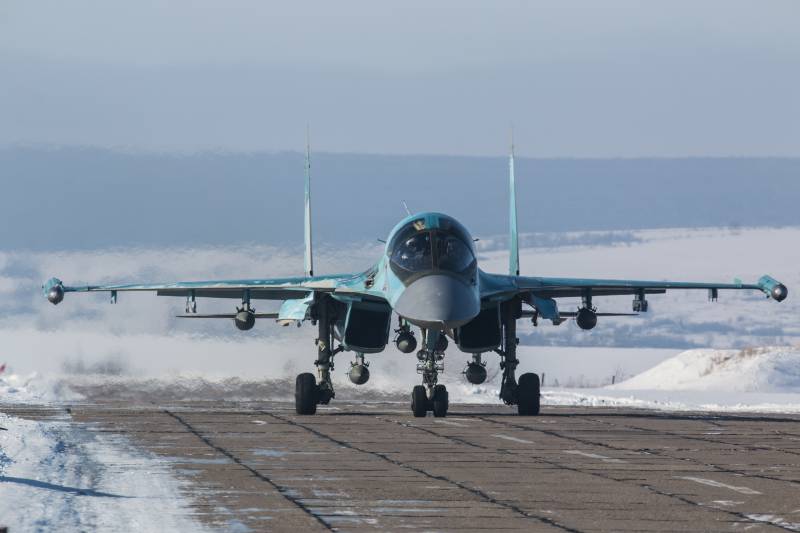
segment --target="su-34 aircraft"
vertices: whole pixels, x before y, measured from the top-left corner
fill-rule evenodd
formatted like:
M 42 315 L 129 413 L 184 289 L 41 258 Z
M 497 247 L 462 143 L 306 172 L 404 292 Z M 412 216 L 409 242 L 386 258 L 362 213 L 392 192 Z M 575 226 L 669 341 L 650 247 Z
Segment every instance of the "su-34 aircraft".
M 515 371 L 518 364 L 516 327 L 518 319 L 530 319 L 536 326 L 542 318 L 556 325 L 573 318 L 582 330 L 594 329 L 600 316 L 627 316 L 623 313 L 599 313 L 593 303 L 594 296 L 633 295 L 633 315 L 648 311 L 647 296 L 675 289 L 707 290 L 710 299 L 716 300 L 719 290 L 755 290 L 780 303 L 789 293 L 785 286 L 766 274 L 754 284 L 651 281 L 540 277 L 520 276 L 513 144 L 509 160 L 510 261 L 508 274 L 490 274 L 479 269 L 472 236 L 457 220 L 444 214 L 429 212 L 410 215 L 397 224 L 386 240 L 385 252 L 372 267 L 362 273 L 315 276 L 313 269 L 311 220 L 310 159 L 307 145 L 305 163 L 305 273 L 304 277 L 182 282 L 152 284 L 66 286 L 54 277 L 43 285 L 43 293 L 52 304 L 59 304 L 69 292 L 108 292 L 114 304 L 120 291 L 153 291 L 159 296 L 186 297 L 186 318 L 231 318 L 240 330 L 251 330 L 258 318 L 271 318 L 284 325 L 309 321 L 318 327 L 316 372 L 297 375 L 295 400 L 297 414 L 314 415 L 319 404 L 328 404 L 335 395 L 331 378 L 334 356 L 343 351 L 355 352 L 349 376 L 355 384 L 365 384 L 370 377 L 365 355 L 382 352 L 389 342 L 393 312 L 400 318 L 393 342 L 402 353 L 417 352 L 417 370 L 423 382 L 412 389 L 411 408 L 415 417 L 423 417 L 431 410 L 436 417 L 447 416 L 449 392 L 437 382 L 450 341 L 472 357 L 464 373 L 469 383 L 482 384 L 487 375 L 482 355 L 490 351 L 499 354 L 502 373 L 500 396 L 507 405 L 516 405 L 520 415 L 538 415 L 540 408 L 539 375 L 527 372 L 516 378 Z M 197 315 L 196 298 L 224 298 L 241 300 L 234 314 Z M 253 300 L 282 300 L 278 313 L 256 313 Z M 580 297 L 583 304 L 574 312 L 559 311 L 557 298 Z

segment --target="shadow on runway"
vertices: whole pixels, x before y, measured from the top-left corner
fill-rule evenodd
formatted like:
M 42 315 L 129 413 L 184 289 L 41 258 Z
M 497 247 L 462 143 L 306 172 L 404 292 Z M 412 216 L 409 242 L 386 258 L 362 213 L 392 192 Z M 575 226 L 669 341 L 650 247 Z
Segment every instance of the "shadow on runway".
M 117 498 L 131 498 L 128 496 L 120 495 L 87 489 L 59 485 L 31 479 L 6 476 L 0 476 L 0 483 L 14 483 L 49 490 L 67 493 L 82 496 Z

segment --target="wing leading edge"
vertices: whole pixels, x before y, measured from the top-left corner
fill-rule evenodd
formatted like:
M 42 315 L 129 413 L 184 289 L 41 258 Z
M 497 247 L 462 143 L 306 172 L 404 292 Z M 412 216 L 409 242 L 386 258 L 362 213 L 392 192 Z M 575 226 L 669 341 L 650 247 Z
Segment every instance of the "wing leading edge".
M 191 281 L 170 283 L 140 284 L 123 284 L 68 286 L 56 278 L 51 278 L 42 287 L 44 295 L 54 304 L 60 303 L 68 292 L 110 292 L 113 300 L 118 292 L 154 292 L 159 296 L 166 296 L 196 298 L 225 298 L 238 299 L 287 300 L 306 297 L 310 293 L 318 292 L 347 294 L 356 296 L 373 297 L 372 291 L 360 289 L 364 286 L 362 274 L 340 274 L 321 276 L 232 280 Z
M 685 282 L 633 280 L 592 279 L 582 278 L 565 278 L 510 276 L 491 274 L 482 274 L 482 297 L 510 297 L 516 294 L 531 294 L 541 298 L 580 297 L 588 293 L 594 296 L 652 294 L 663 293 L 669 290 L 708 290 L 715 295 L 717 290 L 758 290 L 777 301 L 782 301 L 788 296 L 788 290 L 784 285 L 768 275 L 762 276 L 755 285 L 738 282 L 730 283 Z

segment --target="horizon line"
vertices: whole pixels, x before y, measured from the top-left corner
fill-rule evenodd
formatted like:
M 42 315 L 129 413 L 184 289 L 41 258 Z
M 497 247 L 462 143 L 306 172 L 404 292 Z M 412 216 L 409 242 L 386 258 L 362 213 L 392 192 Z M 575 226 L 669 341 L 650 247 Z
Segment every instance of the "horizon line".
M 303 147 L 296 149 L 281 149 L 269 148 L 251 149 L 224 147 L 203 147 L 189 148 L 113 145 L 56 143 L 24 141 L 0 143 L 0 151 L 22 149 L 52 151 L 102 151 L 127 155 L 176 156 L 184 157 L 191 156 L 216 155 L 224 156 L 283 155 L 289 154 L 303 157 Z M 800 160 L 800 155 L 772 154 L 756 154 L 737 155 L 733 154 L 673 155 L 523 155 L 516 153 L 514 158 L 534 160 L 689 160 L 712 159 L 765 159 Z M 315 149 L 315 155 L 334 156 L 446 158 L 482 159 L 507 158 L 507 153 L 483 153 L 479 154 L 404 152 L 380 152 L 330 151 Z

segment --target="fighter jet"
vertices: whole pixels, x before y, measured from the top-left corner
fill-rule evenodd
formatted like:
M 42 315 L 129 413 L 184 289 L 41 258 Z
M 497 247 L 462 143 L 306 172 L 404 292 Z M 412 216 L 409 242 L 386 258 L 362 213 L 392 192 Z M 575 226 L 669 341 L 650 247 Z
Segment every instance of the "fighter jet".
M 590 330 L 597 325 L 598 317 L 636 314 L 648 311 L 647 296 L 673 290 L 706 290 L 710 299 L 715 301 L 720 290 L 760 291 L 777 302 L 787 299 L 787 286 L 765 274 L 755 284 L 657 281 L 520 276 L 513 141 L 508 165 L 510 261 L 507 274 L 488 273 L 479 268 L 473 237 L 461 223 L 446 214 L 431 212 L 410 214 L 393 228 L 386 239 L 384 252 L 373 266 L 358 274 L 314 275 L 312 248 L 311 173 L 310 149 L 307 142 L 305 162 L 304 275 L 299 277 L 177 282 L 171 283 L 68 286 L 53 277 L 41 287 L 50 303 L 59 304 L 67 293 L 108 292 L 112 303 L 116 303 L 118 293 L 128 291 L 151 291 L 158 296 L 186 297 L 185 318 L 208 318 L 231 319 L 239 330 L 252 330 L 257 319 L 270 318 L 283 325 L 308 322 L 317 327 L 315 374 L 307 372 L 296 377 L 295 404 L 297 414 L 313 415 L 320 404 L 328 404 L 335 396 L 331 375 L 335 355 L 347 351 L 355 354 L 348 377 L 356 384 L 364 384 L 370 379 L 366 355 L 385 351 L 392 335 L 393 314 L 398 317 L 392 343 L 404 354 L 416 352 L 416 366 L 423 383 L 412 388 L 411 409 L 415 417 L 424 417 L 431 411 L 435 417 L 445 417 L 449 409 L 448 393 L 444 385 L 437 383 L 449 343 L 472 357 L 463 374 L 471 384 L 484 383 L 487 375 L 483 355 L 492 351 L 499 355 L 502 374 L 499 396 L 506 405 L 515 405 L 519 415 L 530 416 L 540 413 L 540 376 L 528 372 L 516 378 L 518 337 L 516 333 L 518 320 L 529 319 L 535 325 L 546 319 L 556 325 L 573 318 L 581 329 Z M 632 295 L 632 313 L 600 313 L 593 303 L 593 296 Z M 241 301 L 232 314 L 197 314 L 197 298 L 223 298 Z M 278 313 L 257 313 L 253 305 L 254 300 L 281 300 Z M 576 311 L 560 311 L 559 298 L 580 298 L 582 303 Z

